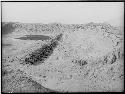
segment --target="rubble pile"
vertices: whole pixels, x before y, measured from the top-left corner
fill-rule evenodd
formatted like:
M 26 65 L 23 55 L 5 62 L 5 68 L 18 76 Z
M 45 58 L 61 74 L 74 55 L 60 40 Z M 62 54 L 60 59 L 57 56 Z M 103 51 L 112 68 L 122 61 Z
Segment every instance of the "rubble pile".
M 31 32 L 35 33 L 37 32 L 41 33 L 46 32 L 50 34 L 54 32 L 55 36 L 47 43 L 43 45 L 39 45 L 37 49 L 34 49 L 28 52 L 27 49 L 23 50 L 23 48 L 19 53 L 18 51 L 18 56 L 24 53 L 26 54 L 21 57 L 15 60 L 13 64 L 11 65 L 15 64 L 19 66 L 17 69 L 23 70 L 27 75 L 40 84 L 44 86 L 53 90 L 61 91 L 76 92 L 82 92 L 89 91 L 87 92 L 98 91 L 122 91 L 123 89 L 123 79 L 124 81 L 123 74 L 124 76 L 123 67 L 124 51 L 123 46 L 124 42 L 122 29 L 119 29 L 108 24 L 103 23 L 99 23 L 77 24 L 60 24 L 56 23 L 50 24 L 27 24 L 15 23 L 14 26 L 21 32 L 20 30 L 24 30 L 24 28 L 27 33 L 31 34 Z M 5 62 L 9 62 L 6 59 Z M 116 85 L 114 87 L 114 84 L 118 84 Z M 36 46 L 37 48 L 37 44 L 35 44 Z M 26 65 L 29 64 L 29 66 Z

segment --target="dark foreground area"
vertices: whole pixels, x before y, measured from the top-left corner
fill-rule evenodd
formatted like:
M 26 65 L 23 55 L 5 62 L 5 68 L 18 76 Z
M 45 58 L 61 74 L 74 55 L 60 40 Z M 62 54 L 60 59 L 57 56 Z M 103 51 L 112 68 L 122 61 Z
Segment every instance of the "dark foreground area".
M 2 92 L 5 93 L 36 93 L 51 92 L 57 92 L 53 90 L 51 90 L 49 89 L 44 87 L 35 81 L 31 79 L 33 78 L 30 78 L 25 75 L 27 74 L 23 74 L 25 73 L 19 70 L 17 71 L 10 70 L 12 71 L 3 71 L 2 74 L 3 74 L 2 79 Z

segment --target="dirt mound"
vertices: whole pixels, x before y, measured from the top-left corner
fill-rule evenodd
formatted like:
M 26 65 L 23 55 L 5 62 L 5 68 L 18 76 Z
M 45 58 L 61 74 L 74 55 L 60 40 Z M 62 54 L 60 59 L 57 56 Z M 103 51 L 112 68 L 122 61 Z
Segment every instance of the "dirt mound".
M 15 67 L 15 70 L 19 69 L 23 71 L 27 74 L 27 76 L 31 78 L 43 86 L 50 89 L 63 92 L 82 92 L 89 91 L 87 92 L 98 91 L 122 91 L 123 89 L 123 65 L 123 59 L 124 55 L 123 48 L 123 35 L 115 32 L 121 32 L 120 29 L 114 27 L 108 24 L 100 23 L 87 23 L 89 24 L 79 25 L 61 25 L 56 24 L 48 26 L 49 25 L 43 25 L 48 29 L 45 29 L 49 31 L 50 27 L 59 27 L 62 29 L 57 29 L 56 33 L 59 30 L 63 31 L 61 38 L 55 37 L 55 39 L 59 41 L 56 46 L 52 45 L 52 43 L 57 42 L 53 39 L 47 43 L 50 47 L 54 46 L 54 49 L 45 49 L 37 50 L 43 47 L 42 42 L 40 47 L 37 43 L 31 44 L 36 46 L 30 46 L 29 49 L 33 49 L 29 51 L 29 52 L 22 49 L 18 54 L 19 55 L 15 54 L 15 56 L 22 55 L 24 50 L 25 54 L 23 57 L 19 57 L 11 62 L 11 66 Z M 42 53 L 49 55 L 48 56 L 50 57 L 45 60 L 45 62 L 39 65 L 39 63 L 37 66 L 24 64 L 26 59 L 26 55 L 30 53 L 34 52 L 35 54 L 31 55 L 32 59 L 29 59 L 29 61 L 33 61 L 33 63 L 37 61 L 34 60 L 40 60 L 43 56 L 44 55 L 40 53 L 44 50 L 46 51 Z M 26 23 L 23 27 L 24 28 L 34 27 L 34 25 L 28 26 Z M 115 84 L 118 84 L 114 87 L 113 87 L 115 82 Z M 20 26 L 22 29 L 22 25 Z M 32 47 L 36 47 L 35 49 Z M 54 34 L 57 35 L 59 34 Z M 51 54 L 48 53 L 50 52 Z

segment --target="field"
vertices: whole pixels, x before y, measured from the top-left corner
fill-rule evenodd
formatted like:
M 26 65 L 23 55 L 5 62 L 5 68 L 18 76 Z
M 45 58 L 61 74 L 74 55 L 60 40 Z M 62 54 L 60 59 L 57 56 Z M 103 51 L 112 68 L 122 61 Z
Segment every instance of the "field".
M 36 24 L 8 22 L 3 22 L 2 25 L 2 91 L 5 92 L 27 92 L 25 93 L 32 92 L 108 92 L 114 92 L 123 91 L 124 85 L 124 63 L 123 65 L 124 59 L 124 32 L 122 28 L 111 26 L 110 24 L 100 23 L 93 23 L 93 22 L 85 24 L 62 24 L 58 23 L 44 24 L 36 23 Z

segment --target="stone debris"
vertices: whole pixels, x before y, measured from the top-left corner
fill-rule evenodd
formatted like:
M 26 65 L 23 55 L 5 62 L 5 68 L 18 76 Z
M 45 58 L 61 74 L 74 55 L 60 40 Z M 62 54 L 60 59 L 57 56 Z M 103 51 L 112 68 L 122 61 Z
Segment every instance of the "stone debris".
M 8 49 L 7 47 L 3 48 L 4 52 L 2 59 L 2 70 L 3 78 L 5 79 L 9 78 L 10 74 L 18 70 L 23 71 L 26 75 L 26 76 L 31 78 L 35 81 L 41 85 L 45 87 L 56 91 L 65 92 L 82 92 L 113 91 L 123 91 L 123 80 L 124 82 L 123 74 L 124 76 L 123 68 L 124 70 L 123 62 L 124 57 L 123 46 L 124 42 L 123 37 L 120 30 L 122 30 L 108 24 L 102 23 L 97 23 L 79 24 L 81 25 L 75 24 L 69 24 L 71 25 L 55 23 L 51 24 L 28 24 L 16 23 L 12 23 L 12 26 L 15 27 L 12 33 L 6 35 L 12 40 L 16 34 L 18 35 L 23 33 L 22 30 L 26 32 L 23 34 L 43 34 L 52 35 L 51 39 L 47 42 L 41 41 L 35 41 L 31 44 L 24 46 L 28 43 L 22 43 L 22 48 L 16 47 L 17 51 L 7 54 Z M 7 88 L 4 87 L 4 92 L 9 92 L 5 89 L 9 88 L 9 82 L 5 82 L 4 85 L 8 84 Z M 17 82 L 15 80 L 14 84 L 10 84 L 13 88 Z M 14 87 L 16 89 L 9 90 L 12 92 L 17 89 Z M 4 28 L 7 24 L 3 24 Z M 117 85 L 113 86 L 115 82 Z M 12 41 L 12 46 L 14 43 Z

